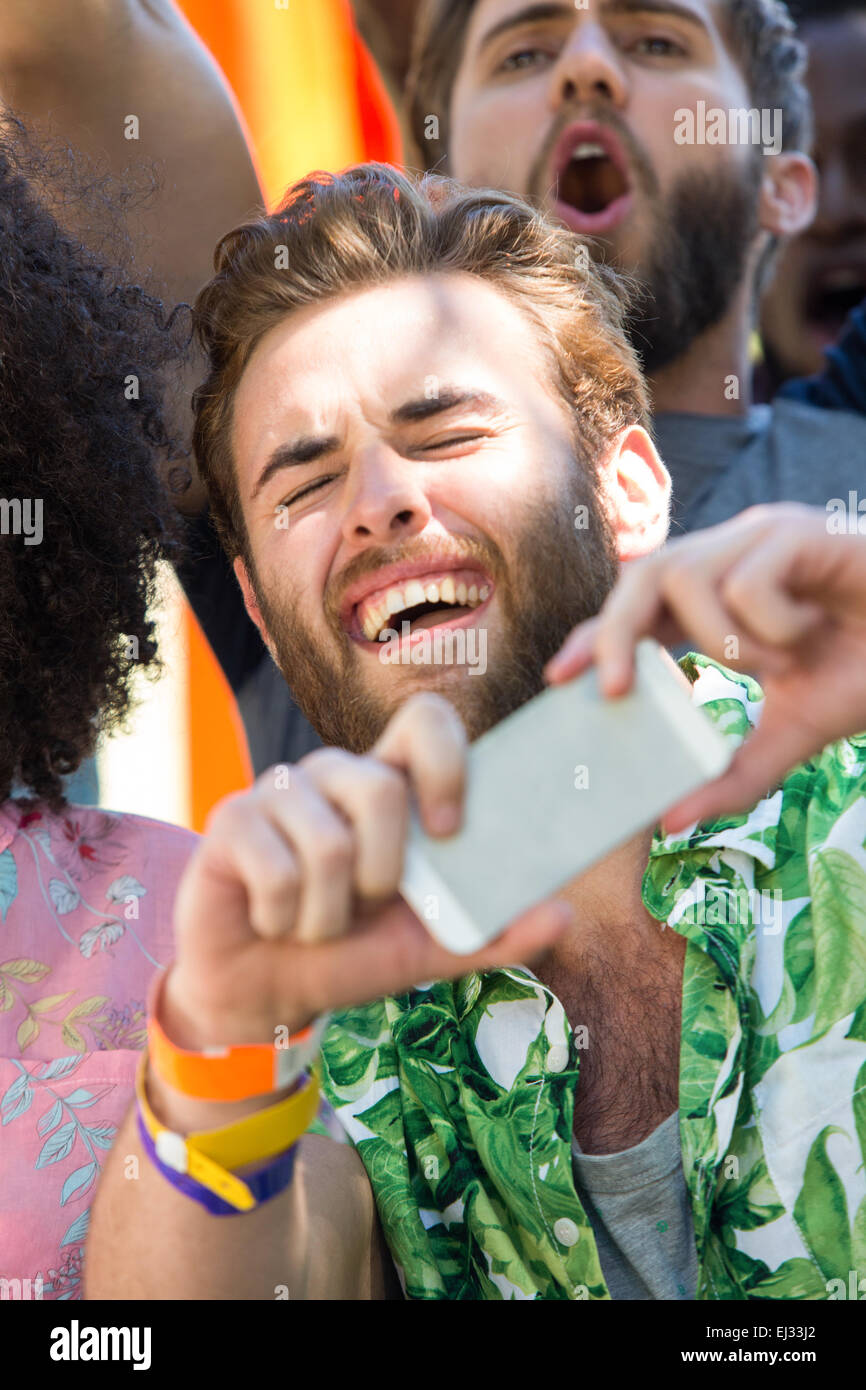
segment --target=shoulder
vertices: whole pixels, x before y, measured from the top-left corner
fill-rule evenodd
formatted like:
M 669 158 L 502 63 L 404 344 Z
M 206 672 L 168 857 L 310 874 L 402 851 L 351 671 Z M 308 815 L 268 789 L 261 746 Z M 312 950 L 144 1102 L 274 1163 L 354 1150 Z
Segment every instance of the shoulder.
M 188 857 L 199 842 L 200 836 L 191 829 L 164 821 L 127 812 L 104 811 L 98 808 L 75 807 L 70 809 L 77 813 L 95 812 L 97 816 L 107 816 L 116 824 L 118 833 L 122 835 L 129 841 L 156 847 L 168 853 Z
M 69 803 L 55 811 L 43 804 L 9 799 L 0 808 L 0 849 L 17 862 L 19 878 L 33 871 L 38 882 L 51 880 L 58 894 L 66 883 L 65 899 L 71 902 L 71 895 L 87 888 L 87 895 L 92 901 L 94 892 L 103 892 L 111 900 L 120 901 L 132 894 L 141 898 L 146 894 L 161 902 L 167 894 L 173 896 L 179 879 L 200 837 L 185 828 L 134 814 Z
M 805 434 L 806 438 L 827 442 L 836 439 L 866 439 L 866 418 L 853 410 L 836 408 L 832 409 L 815 404 L 808 400 L 777 396 L 768 408 L 772 413 L 773 426 L 801 436 Z

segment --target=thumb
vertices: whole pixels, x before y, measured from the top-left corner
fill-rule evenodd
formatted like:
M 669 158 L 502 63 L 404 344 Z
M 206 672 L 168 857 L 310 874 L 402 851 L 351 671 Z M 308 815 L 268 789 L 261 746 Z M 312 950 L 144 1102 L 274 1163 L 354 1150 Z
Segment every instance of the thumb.
M 779 731 L 764 730 L 760 727 L 737 751 L 726 772 L 677 803 L 661 818 L 664 834 L 674 834 L 694 823 L 748 810 L 776 789 L 787 771 L 801 760 L 803 752 L 797 740 Z

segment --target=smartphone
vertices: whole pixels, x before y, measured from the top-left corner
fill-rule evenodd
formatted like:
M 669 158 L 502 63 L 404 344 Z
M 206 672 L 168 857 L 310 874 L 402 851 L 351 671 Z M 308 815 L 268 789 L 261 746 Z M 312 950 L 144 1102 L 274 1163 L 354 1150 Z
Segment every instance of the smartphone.
M 498 935 L 509 922 L 562 887 L 635 834 L 656 823 L 666 809 L 726 768 L 734 751 L 682 686 L 669 659 L 654 640 L 644 639 L 635 650 L 635 680 L 628 695 L 612 700 L 601 695 L 595 666 L 571 682 L 547 689 L 479 738 L 470 748 L 463 824 L 457 833 L 443 840 L 426 835 L 416 815 L 412 815 L 400 893 L 436 940 L 455 954 L 470 954 Z

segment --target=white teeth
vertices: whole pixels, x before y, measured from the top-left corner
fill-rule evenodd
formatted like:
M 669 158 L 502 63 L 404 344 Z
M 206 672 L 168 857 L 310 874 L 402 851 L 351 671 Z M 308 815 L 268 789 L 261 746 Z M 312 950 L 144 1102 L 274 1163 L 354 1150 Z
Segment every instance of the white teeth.
M 575 149 L 571 157 L 577 160 L 589 158 L 605 157 L 606 152 L 602 146 L 596 143 L 582 142 Z
M 393 615 L 426 603 L 440 603 L 476 607 L 488 598 L 491 591 L 489 584 L 480 586 L 474 584 L 468 587 L 464 581 L 456 582 L 451 574 L 439 582 L 422 583 L 419 579 L 412 579 L 406 582 L 402 589 L 395 586 L 388 589 L 375 606 L 368 603 L 362 606 L 364 616 L 361 622 L 361 628 L 366 639 L 375 642 L 383 629 L 389 625 L 389 620 Z
M 411 580 L 406 584 L 403 594 L 403 601 L 400 608 L 410 608 L 425 603 L 425 598 L 429 600 L 429 590 L 425 592 L 425 587 L 417 580 Z

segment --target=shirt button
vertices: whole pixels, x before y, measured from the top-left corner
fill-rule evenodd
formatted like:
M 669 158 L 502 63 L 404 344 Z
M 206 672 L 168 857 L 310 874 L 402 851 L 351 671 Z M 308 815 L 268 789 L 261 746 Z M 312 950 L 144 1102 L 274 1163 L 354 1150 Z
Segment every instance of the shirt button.
M 580 1237 L 580 1232 L 575 1222 L 568 1218 L 560 1218 L 554 1224 L 553 1230 L 556 1238 L 559 1243 L 568 1247 L 575 1245 L 578 1241 Z
M 546 1063 L 547 1070 L 557 1073 L 564 1071 L 568 1064 L 569 1055 L 567 1046 L 559 1044 L 550 1047 L 547 1054 Z

